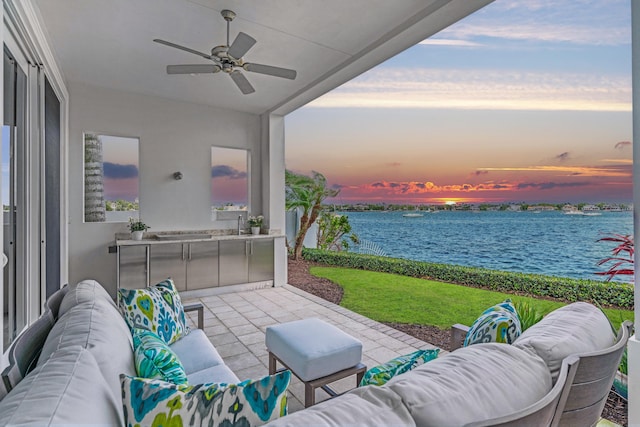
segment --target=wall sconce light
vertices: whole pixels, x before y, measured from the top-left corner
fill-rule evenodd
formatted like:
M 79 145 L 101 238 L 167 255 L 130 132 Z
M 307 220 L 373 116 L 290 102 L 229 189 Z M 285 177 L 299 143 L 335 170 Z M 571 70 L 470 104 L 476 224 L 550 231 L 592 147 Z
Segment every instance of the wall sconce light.
M 181 180 L 183 178 L 183 174 L 182 173 L 178 171 L 179 172 L 174 172 L 173 177 L 176 180 Z

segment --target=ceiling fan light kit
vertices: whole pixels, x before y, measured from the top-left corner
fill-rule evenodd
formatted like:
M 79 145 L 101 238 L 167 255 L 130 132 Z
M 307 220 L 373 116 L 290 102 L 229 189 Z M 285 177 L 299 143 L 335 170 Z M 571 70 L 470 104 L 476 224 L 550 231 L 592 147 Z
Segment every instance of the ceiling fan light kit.
M 232 44 L 229 44 L 230 36 L 230 22 L 237 16 L 232 10 L 222 10 L 221 14 L 227 23 L 227 40 L 226 45 L 217 46 L 211 49 L 211 55 L 193 49 L 160 39 L 154 39 L 153 41 L 163 45 L 181 50 L 200 56 L 213 62 L 213 64 L 191 64 L 167 65 L 167 74 L 213 74 L 221 71 L 228 74 L 239 89 L 245 95 L 256 91 L 246 77 L 241 71 L 252 72 L 266 75 L 294 80 L 297 74 L 295 70 L 268 65 L 244 62 L 243 57 L 256 43 L 255 39 L 243 32 L 239 32 Z

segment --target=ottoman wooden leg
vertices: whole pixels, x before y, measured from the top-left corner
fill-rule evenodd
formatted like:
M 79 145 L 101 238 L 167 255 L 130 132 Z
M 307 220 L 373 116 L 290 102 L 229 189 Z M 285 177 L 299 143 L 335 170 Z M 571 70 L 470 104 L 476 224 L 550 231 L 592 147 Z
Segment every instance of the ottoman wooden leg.
M 366 370 L 366 366 L 363 367 L 362 366 L 358 372 L 357 373 L 356 378 L 357 384 L 356 382 L 356 387 L 359 387 L 361 383 L 364 376 Z
M 269 352 L 269 375 L 272 375 L 276 373 L 276 358 L 273 353 Z
M 305 408 L 312 406 L 315 404 L 315 388 L 307 382 L 304 382 L 305 386 Z

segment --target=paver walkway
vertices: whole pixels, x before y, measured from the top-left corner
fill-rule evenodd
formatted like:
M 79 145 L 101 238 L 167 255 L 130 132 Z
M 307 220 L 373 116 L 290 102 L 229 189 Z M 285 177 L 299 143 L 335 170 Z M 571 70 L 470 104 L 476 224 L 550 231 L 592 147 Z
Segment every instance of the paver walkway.
M 184 303 L 199 301 L 204 304 L 204 331 L 229 367 L 242 380 L 250 378 L 260 378 L 268 374 L 268 355 L 265 345 L 265 331 L 267 326 L 306 318 L 315 317 L 334 325 L 363 342 L 363 363 L 370 367 L 387 361 L 397 356 L 409 353 L 419 349 L 432 349 L 436 347 L 406 334 L 289 285 L 280 287 L 238 292 L 195 298 L 185 298 Z M 294 412 L 304 407 L 304 384 L 292 375 L 292 382 L 289 388 L 289 412 Z M 355 387 L 355 375 L 333 383 L 334 389 L 340 393 Z M 319 388 L 316 392 L 316 402 L 324 400 L 329 396 Z M 195 322 L 196 318 L 195 313 L 190 313 L 191 321 Z

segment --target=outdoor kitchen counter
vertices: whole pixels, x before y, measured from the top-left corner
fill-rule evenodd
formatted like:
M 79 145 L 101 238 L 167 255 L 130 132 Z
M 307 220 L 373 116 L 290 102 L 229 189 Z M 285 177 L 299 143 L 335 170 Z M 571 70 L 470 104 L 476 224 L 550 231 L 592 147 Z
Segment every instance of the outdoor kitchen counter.
M 109 248 L 109 252 L 117 254 L 117 288 L 139 288 L 152 285 L 171 276 L 178 291 L 198 290 L 240 284 L 257 283 L 272 285 L 275 273 L 276 247 L 285 247 L 281 242 L 286 237 L 280 233 L 264 234 L 222 234 L 226 231 L 214 230 L 213 232 L 195 231 L 145 233 L 142 240 L 132 240 L 129 233 L 118 233 L 114 244 Z
M 116 236 L 115 245 L 120 246 L 147 245 L 158 245 L 176 243 L 181 243 L 202 242 L 228 240 L 255 240 L 281 238 L 286 237 L 281 234 L 264 234 L 254 235 L 250 234 L 232 235 L 210 235 L 210 237 L 195 237 L 194 234 L 206 234 L 204 233 L 184 233 L 184 238 L 177 237 L 179 234 L 169 233 L 173 236 L 170 238 L 166 238 L 158 237 L 158 235 L 162 236 L 162 234 L 150 234 L 141 240 L 133 240 L 127 235 L 129 234 L 124 232 L 125 236 Z

